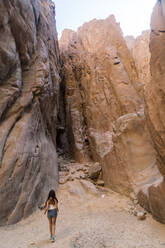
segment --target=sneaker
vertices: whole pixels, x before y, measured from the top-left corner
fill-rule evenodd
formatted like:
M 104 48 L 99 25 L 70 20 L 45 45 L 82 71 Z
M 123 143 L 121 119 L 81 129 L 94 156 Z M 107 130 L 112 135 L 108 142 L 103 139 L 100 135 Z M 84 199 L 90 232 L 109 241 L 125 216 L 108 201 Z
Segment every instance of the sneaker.
M 51 234 L 49 240 L 52 240 L 52 237 Z
M 52 236 L 51 242 L 55 242 L 55 238 L 53 237 Z

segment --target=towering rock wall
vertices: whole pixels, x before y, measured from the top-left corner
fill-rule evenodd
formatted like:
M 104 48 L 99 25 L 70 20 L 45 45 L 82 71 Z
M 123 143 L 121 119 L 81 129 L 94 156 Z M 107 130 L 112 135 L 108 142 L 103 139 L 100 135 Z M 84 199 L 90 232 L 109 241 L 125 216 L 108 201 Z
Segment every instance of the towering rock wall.
M 51 0 L 2 0 L 0 3 L 0 99 L 0 224 L 17 222 L 20 218 L 28 216 L 39 204 L 45 200 L 48 190 L 57 187 L 58 174 L 55 149 L 56 145 L 56 123 L 58 107 L 59 85 L 59 53 L 57 39 L 55 17 L 55 6 Z
M 83 25 L 76 33 L 70 30 L 65 30 L 60 41 L 60 46 L 63 63 L 63 79 L 66 86 L 65 92 L 66 96 L 66 111 L 67 129 L 71 150 L 74 157 L 79 160 L 90 160 L 99 161 L 102 166 L 103 178 L 106 184 L 115 190 L 128 195 L 132 191 L 138 193 L 141 188 L 150 181 L 154 182 L 161 177 L 157 165 L 155 150 L 152 146 L 152 141 L 146 125 L 146 121 L 144 113 L 144 108 L 143 91 L 144 87 L 141 81 L 133 58 L 122 35 L 120 27 L 116 22 L 114 16 L 111 16 L 105 20 L 94 20 Z
M 157 219 L 164 223 L 165 223 L 165 184 L 164 180 L 165 172 L 165 112 L 165 101 L 164 103 L 165 95 L 165 63 L 164 59 L 165 53 L 165 0 L 160 0 L 162 1 L 158 1 L 154 9 L 151 20 L 151 34 L 150 43 L 151 59 L 150 63 L 151 69 L 151 80 L 150 84 L 146 86 L 145 91 L 145 95 L 146 111 L 147 122 L 151 135 L 154 147 L 157 153 L 157 164 L 162 176 L 155 184 L 151 183 L 147 185 L 139 195 L 142 205 L 146 207 Z

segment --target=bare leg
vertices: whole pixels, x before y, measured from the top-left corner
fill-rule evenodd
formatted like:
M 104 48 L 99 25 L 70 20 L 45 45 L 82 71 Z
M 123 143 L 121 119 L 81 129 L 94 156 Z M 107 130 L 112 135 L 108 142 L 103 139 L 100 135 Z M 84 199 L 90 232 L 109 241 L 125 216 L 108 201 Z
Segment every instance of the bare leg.
M 52 238 L 53 233 L 52 235 L 52 218 L 47 219 L 49 220 L 49 225 L 50 235 Z
M 55 233 L 56 219 L 58 217 L 54 217 L 53 219 L 52 217 L 52 236 L 55 237 Z

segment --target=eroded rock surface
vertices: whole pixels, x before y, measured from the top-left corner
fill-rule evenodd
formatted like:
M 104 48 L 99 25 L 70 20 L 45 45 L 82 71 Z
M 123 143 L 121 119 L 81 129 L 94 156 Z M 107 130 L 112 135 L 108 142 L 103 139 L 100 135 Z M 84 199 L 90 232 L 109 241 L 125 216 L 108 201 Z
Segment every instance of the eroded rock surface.
M 140 82 L 144 85 L 144 89 L 146 85 L 150 83 L 150 58 L 151 56 L 149 48 L 150 36 L 150 30 L 146 31 L 143 31 L 142 34 L 135 39 L 133 36 L 129 36 L 125 37 L 125 39 L 133 57 L 135 62 L 136 67 L 138 71 L 139 77 Z
M 164 0 L 158 1 L 154 9 L 151 20 L 151 37 L 150 41 L 151 61 L 150 63 L 151 67 L 151 80 L 150 84 L 146 86 L 145 91 L 145 95 L 146 111 L 147 122 L 151 135 L 154 147 L 157 152 L 157 158 L 156 156 L 158 166 L 161 173 L 162 177 L 157 180 L 154 184 L 152 182 L 145 186 L 143 190 L 139 194 L 139 198 L 142 204 L 146 209 L 152 213 L 155 218 L 164 223 L 165 223 L 165 184 L 164 180 L 165 172 L 165 117 L 165 107 L 164 103 L 165 93 L 165 63 L 164 59 L 165 51 L 165 1 Z
M 50 188 L 56 188 L 58 181 L 58 173 L 56 159 L 56 120 L 58 108 L 59 82 L 59 55 L 55 22 L 55 7 L 52 1 L 46 0 L 2 0 L 0 3 L 0 99 L 0 224 L 9 223 L 7 224 L 15 223 L 23 217 L 27 216 L 39 205 L 45 200 L 47 193 Z
M 91 156 L 96 159 L 102 156 L 109 152 L 111 146 L 112 132 L 113 127 L 112 124 L 117 118 L 126 113 L 137 111 L 141 105 L 141 100 L 131 82 L 132 80 L 138 89 L 138 79 L 133 60 L 122 37 L 120 28 L 112 15 L 106 20 L 99 21 L 95 20 L 86 24 L 78 30 L 78 33 L 68 30 L 64 31 L 63 35 L 60 41 L 60 45 L 63 56 L 64 68 L 64 80 L 66 83 L 66 112 L 68 124 L 68 132 L 72 151 L 76 159 L 87 159 Z M 129 89 L 131 94 L 127 94 Z
M 75 32 L 71 30 L 65 30 L 60 41 L 60 46 L 63 64 L 63 81 L 66 86 L 65 90 L 67 130 L 72 153 L 75 159 L 81 161 L 92 160 L 100 163 L 102 168 L 102 177 L 106 185 L 117 191 L 129 195 L 132 190 L 137 194 L 144 185 L 163 179 L 157 167 L 156 153 L 152 145 L 152 141 L 146 124 L 146 120 L 144 112 L 144 102 L 143 97 L 144 85 L 141 79 L 133 57 L 125 42 L 119 25 L 115 20 L 114 16 L 111 16 L 105 20 L 94 20 L 85 24 Z

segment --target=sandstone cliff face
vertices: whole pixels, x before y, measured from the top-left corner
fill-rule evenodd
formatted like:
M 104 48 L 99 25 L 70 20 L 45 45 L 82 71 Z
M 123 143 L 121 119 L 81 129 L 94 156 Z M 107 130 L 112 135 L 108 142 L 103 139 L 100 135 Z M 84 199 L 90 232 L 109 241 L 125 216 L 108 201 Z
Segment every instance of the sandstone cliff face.
M 157 160 L 158 166 L 162 176 L 155 184 L 150 183 L 140 192 L 139 197 L 143 206 L 144 206 L 159 220 L 165 224 L 165 184 L 164 180 L 165 172 L 165 168 L 164 164 L 165 158 L 165 120 L 164 116 L 165 110 L 164 104 L 165 90 L 165 64 L 164 60 L 165 46 L 165 1 L 163 0 L 162 1 L 158 1 L 154 9 L 151 20 L 151 36 L 150 40 L 151 62 L 150 61 L 151 69 L 151 80 L 150 84 L 146 86 L 145 91 L 145 96 L 146 110 L 147 122 L 151 135 L 154 147 L 157 152 Z
M 150 83 L 150 58 L 151 56 L 149 48 L 150 36 L 150 32 L 149 30 L 147 31 L 143 31 L 142 34 L 135 39 L 133 38 L 135 37 L 129 36 L 125 37 L 125 39 L 133 57 L 135 62 L 135 65 L 138 71 L 139 77 L 140 82 L 145 86 L 145 85 Z
M 0 224 L 8 223 L 9 224 L 17 222 L 20 218 L 28 216 L 45 198 L 49 189 L 57 187 L 58 174 L 55 149 L 56 143 L 56 120 L 58 108 L 59 82 L 59 55 L 55 23 L 55 8 L 53 3 L 48 0 L 2 0 L 0 3 L 0 99 Z
M 102 166 L 102 176 L 106 184 L 115 190 L 128 195 L 132 191 L 138 193 L 141 188 L 150 181 L 154 181 L 162 177 L 157 168 L 156 154 L 146 125 L 146 121 L 144 113 L 143 88 L 134 60 L 127 46 L 122 34 L 119 24 L 117 24 L 114 17 L 111 16 L 105 20 L 94 20 L 83 25 L 76 33 L 70 30 L 65 30 L 60 41 L 60 46 L 63 63 L 63 82 L 66 86 L 66 109 L 67 131 L 73 156 L 78 160 L 90 160 L 99 161 Z

